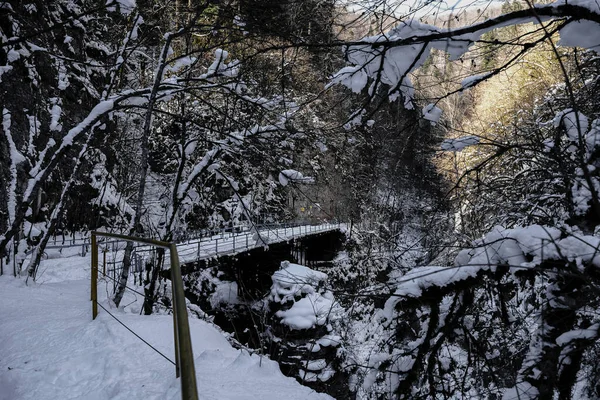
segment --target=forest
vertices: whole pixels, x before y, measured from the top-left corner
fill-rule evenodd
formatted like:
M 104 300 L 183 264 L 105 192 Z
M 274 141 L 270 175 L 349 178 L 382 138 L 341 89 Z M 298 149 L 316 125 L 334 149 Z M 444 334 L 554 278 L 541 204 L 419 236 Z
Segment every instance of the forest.
M 278 267 L 267 275 L 268 286 L 257 288 L 223 260 L 189 265 L 184 278 L 190 316 L 217 325 L 235 346 L 277 361 L 283 373 L 314 390 L 341 399 L 600 399 L 600 158 L 600 4 L 590 0 L 465 0 L 449 4 L 436 0 L 0 0 L 0 277 L 38 286 L 58 240 L 85 240 L 93 230 L 180 243 L 207 232 L 248 229 L 268 248 L 258 229 L 267 226 L 315 226 L 327 223 L 342 227 L 334 256 L 310 266 L 291 256 L 270 260 Z M 140 248 L 124 242 L 105 306 L 142 314 L 171 314 L 170 293 L 161 252 L 142 268 L 135 261 Z M 140 305 L 127 304 L 131 286 L 143 294 Z

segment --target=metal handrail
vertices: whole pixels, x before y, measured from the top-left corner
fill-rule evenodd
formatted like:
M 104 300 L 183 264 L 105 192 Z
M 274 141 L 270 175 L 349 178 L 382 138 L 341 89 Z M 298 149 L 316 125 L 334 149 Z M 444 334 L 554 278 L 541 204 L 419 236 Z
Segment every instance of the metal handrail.
M 187 243 L 187 244 L 204 242 L 208 242 L 212 243 L 214 237 L 225 233 L 229 233 L 230 237 L 238 237 L 246 235 L 254 231 L 250 228 L 254 228 L 259 231 L 265 228 L 268 230 L 287 229 L 292 229 L 296 227 L 307 226 L 305 223 L 299 222 L 271 224 L 240 225 L 237 225 L 233 227 L 229 227 L 218 230 L 202 230 L 199 235 L 192 235 L 184 238 L 176 243 L 180 244 Z M 68 240 L 61 244 L 56 244 L 60 241 L 55 240 L 48 242 L 44 249 L 59 249 L 81 247 L 81 256 L 85 256 L 90 242 L 90 237 L 84 237 L 73 240 Z M 340 227 L 338 222 L 324 224 L 309 224 L 310 229 L 304 228 L 308 231 L 318 231 L 323 229 L 313 230 L 313 228 L 325 225 Z M 113 244 L 119 242 L 114 240 L 112 241 L 104 241 L 103 244 Z M 34 249 L 28 249 L 26 252 L 27 256 L 32 253 Z M 138 248 L 136 251 L 140 252 L 145 250 Z
M 244 240 L 236 242 L 236 238 L 247 237 L 252 235 L 251 231 L 241 231 L 233 233 L 226 237 L 220 238 L 213 236 L 201 237 L 197 239 L 187 239 L 176 244 L 181 245 L 190 245 L 194 244 L 198 245 L 196 253 L 200 253 L 200 248 L 211 248 L 215 249 L 215 253 L 220 253 L 217 251 L 220 244 L 224 240 L 232 239 L 233 250 L 242 249 L 247 249 L 252 247 L 247 244 L 243 245 Z M 290 229 L 293 237 L 299 236 L 314 232 L 318 232 L 328 230 L 332 230 L 332 228 L 339 229 L 341 223 L 338 222 L 334 223 L 330 223 L 314 225 L 286 224 L 273 224 L 269 225 L 277 238 L 277 230 Z M 137 246 L 136 251 L 139 253 L 150 251 L 150 249 Z M 271 234 L 271 230 L 266 230 L 259 233 L 267 237 Z M 268 227 L 268 225 L 265 224 L 256 226 L 263 228 Z M 294 233 L 294 228 L 299 228 L 299 232 Z
M 92 248 L 91 261 L 92 265 L 91 272 L 91 295 L 93 320 L 98 315 L 97 302 L 98 258 L 98 246 L 97 237 L 106 237 L 147 244 L 167 249 L 170 253 L 170 259 L 173 305 L 174 336 L 176 367 L 176 378 L 181 377 L 182 400 L 198 400 L 198 395 L 194 362 L 186 305 L 178 253 L 175 243 L 118 234 L 92 231 L 91 236 Z

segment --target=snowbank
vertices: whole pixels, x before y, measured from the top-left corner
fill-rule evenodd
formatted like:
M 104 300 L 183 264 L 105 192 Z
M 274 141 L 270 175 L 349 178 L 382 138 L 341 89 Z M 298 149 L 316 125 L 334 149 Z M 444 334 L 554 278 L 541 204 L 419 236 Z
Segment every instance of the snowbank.
M 281 322 L 293 329 L 309 329 L 317 325 L 324 325 L 328 320 L 328 318 L 334 308 L 334 303 L 333 296 L 329 298 L 317 293 L 310 293 L 293 304 L 291 308 L 287 310 L 277 311 L 276 316 L 281 318 Z
M 275 272 L 272 276 L 273 284 L 271 288 L 271 296 L 273 301 L 284 303 L 285 302 L 303 294 L 310 294 L 315 293 L 315 288 L 325 283 L 328 278 L 327 274 L 313 270 L 304 266 L 285 261 L 281 263 L 281 269 Z
M 270 300 L 282 304 L 292 301 L 293 305 L 289 309 L 277 311 L 276 316 L 280 318 L 282 323 L 293 329 L 309 329 L 319 325 L 323 325 L 327 323 L 330 316 L 339 306 L 330 292 L 321 290 L 321 294 L 318 289 L 323 287 L 328 278 L 327 274 L 303 266 L 285 261 L 281 264 L 281 269 L 273 274 Z

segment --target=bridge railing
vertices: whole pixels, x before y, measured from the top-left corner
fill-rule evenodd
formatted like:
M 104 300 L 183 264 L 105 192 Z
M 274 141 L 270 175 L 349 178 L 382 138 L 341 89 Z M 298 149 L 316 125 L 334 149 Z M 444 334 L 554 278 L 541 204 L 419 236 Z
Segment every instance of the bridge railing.
M 170 263 L 173 303 L 174 336 L 176 376 L 181 378 L 182 399 L 197 400 L 198 396 L 194 361 L 184 292 L 177 247 L 174 243 L 110 233 L 97 232 L 93 231 L 91 235 L 91 287 L 92 315 L 94 320 L 98 313 L 98 298 L 97 294 L 98 278 L 98 237 L 110 238 L 139 243 L 167 249 L 170 253 Z
M 340 222 L 310 225 L 300 222 L 288 222 L 281 224 L 272 224 L 240 225 L 219 230 L 203 230 L 187 236 L 185 240 L 178 242 L 180 262 L 188 262 L 210 257 L 217 254 L 225 254 L 238 252 L 261 246 L 260 240 L 265 244 L 323 231 L 339 228 L 341 224 Z M 118 240 L 106 240 L 101 242 L 103 255 L 103 270 L 105 274 L 107 269 L 115 274 L 122 260 L 118 260 L 124 248 L 123 242 Z M 89 236 L 73 240 L 67 240 L 64 244 L 58 241 L 49 243 L 45 250 L 57 249 L 61 251 L 65 248 L 79 248 L 78 254 L 82 256 L 86 255 L 91 245 L 91 240 Z M 132 272 L 140 272 L 135 269 L 143 268 L 142 264 L 151 256 L 155 250 L 142 243 L 135 246 L 132 256 L 137 266 Z M 107 260 L 106 253 L 112 254 L 112 260 Z M 253 237 L 258 233 L 260 237 L 258 243 Z
M 181 262 L 189 262 L 211 257 L 217 255 L 221 255 L 240 252 L 272 243 L 278 242 L 291 239 L 310 234 L 332 230 L 340 228 L 340 223 L 325 223 L 327 224 L 313 225 L 283 224 L 259 225 L 256 229 L 234 233 L 231 233 L 182 242 L 177 244 Z M 147 247 L 136 247 L 136 254 L 145 259 L 149 257 L 152 250 Z
M 178 236 L 176 242 L 180 244 L 186 242 L 208 241 L 212 242 L 219 239 L 221 243 L 234 236 L 238 236 L 258 231 L 264 231 L 266 236 L 271 237 L 269 231 L 288 230 L 297 227 L 305 227 L 302 234 L 306 234 L 304 230 L 308 233 L 315 232 L 318 227 L 327 226 L 340 227 L 340 222 L 310 225 L 303 222 L 288 222 L 284 223 L 243 224 L 217 229 L 204 229 Z M 91 240 L 90 236 L 73 237 L 69 236 L 62 237 L 56 236 L 51 239 L 45 247 L 45 250 L 61 250 L 67 248 L 80 248 L 80 256 L 85 256 L 89 250 L 91 244 Z M 107 251 L 115 252 L 121 250 L 118 240 L 108 240 L 102 242 Z M 236 244 L 236 250 L 241 242 L 237 239 Z M 29 249 L 26 254 L 32 253 L 33 249 Z

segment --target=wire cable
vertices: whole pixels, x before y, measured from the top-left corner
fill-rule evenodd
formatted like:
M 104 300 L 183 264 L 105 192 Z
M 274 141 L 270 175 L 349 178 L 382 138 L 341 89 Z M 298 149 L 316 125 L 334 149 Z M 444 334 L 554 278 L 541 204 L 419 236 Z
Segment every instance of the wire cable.
M 144 339 L 136 333 L 130 328 L 121 321 L 107 309 L 100 303 L 96 303 L 113 318 L 140 340 L 151 348 L 157 353 L 174 365 L 176 365 L 174 361 L 173 361 L 157 349 Z
M 116 279 L 103 272 L 100 272 L 99 270 L 99 274 L 108 279 L 118 284 L 119 282 L 120 281 Z M 146 295 L 128 286 L 125 286 L 125 288 L 145 298 L 146 298 Z

